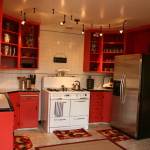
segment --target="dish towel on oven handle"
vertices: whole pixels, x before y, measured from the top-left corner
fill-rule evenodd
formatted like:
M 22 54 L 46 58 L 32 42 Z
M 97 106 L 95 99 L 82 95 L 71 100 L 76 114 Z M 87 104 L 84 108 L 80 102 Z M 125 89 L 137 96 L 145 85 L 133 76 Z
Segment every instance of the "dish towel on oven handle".
M 63 108 L 64 102 L 55 102 L 55 106 L 54 113 L 55 117 L 63 117 Z

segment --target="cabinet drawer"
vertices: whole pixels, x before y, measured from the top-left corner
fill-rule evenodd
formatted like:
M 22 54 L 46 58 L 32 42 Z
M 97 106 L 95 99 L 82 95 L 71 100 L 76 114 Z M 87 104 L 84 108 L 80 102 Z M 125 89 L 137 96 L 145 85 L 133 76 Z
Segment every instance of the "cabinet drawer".
M 98 108 L 96 109 L 92 109 L 90 110 L 90 114 L 95 114 L 98 113 L 96 114 L 102 113 L 102 110 Z
M 103 97 L 103 92 L 91 92 L 90 98 L 92 99 L 90 100 L 98 99 L 102 99 Z
M 71 126 L 78 125 L 83 125 L 88 124 L 88 116 L 81 116 L 77 117 L 70 117 L 70 124 Z
M 56 118 L 50 118 L 50 127 L 65 127 L 69 126 L 69 117 L 60 117 Z
M 20 95 L 20 101 L 38 101 L 39 100 L 39 96 L 37 95 Z
M 102 104 L 102 100 L 92 100 L 94 101 L 90 101 L 90 105 L 92 105 L 101 106 Z

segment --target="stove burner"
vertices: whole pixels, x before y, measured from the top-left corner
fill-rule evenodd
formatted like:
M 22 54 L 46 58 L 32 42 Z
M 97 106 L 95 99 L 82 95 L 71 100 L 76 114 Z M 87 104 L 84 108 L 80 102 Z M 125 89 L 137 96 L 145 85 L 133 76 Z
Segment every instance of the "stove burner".
M 52 91 L 57 92 L 58 90 L 58 92 L 62 90 L 60 89 L 55 89 L 47 88 L 48 91 Z

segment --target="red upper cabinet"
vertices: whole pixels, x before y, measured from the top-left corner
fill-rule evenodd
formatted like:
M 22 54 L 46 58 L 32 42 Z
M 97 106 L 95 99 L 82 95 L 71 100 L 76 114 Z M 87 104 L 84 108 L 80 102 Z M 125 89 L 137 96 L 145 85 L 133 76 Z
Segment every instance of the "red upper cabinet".
M 148 26 L 144 26 L 137 28 L 129 30 L 127 30 L 125 34 L 126 44 L 126 54 L 130 54 L 145 53 L 145 54 L 150 53 L 150 25 L 146 25 Z
M 96 30 L 87 30 L 85 33 L 84 50 L 84 63 L 83 70 L 89 72 L 100 72 L 101 70 L 101 60 L 102 44 L 102 39 L 101 37 L 97 37 L 95 34 Z
M 1 45 L 1 68 L 4 69 L 38 69 L 39 57 L 39 36 L 40 24 L 38 23 L 30 22 L 26 22 L 26 24 L 25 25 L 21 25 L 21 21 L 17 19 L 10 16 L 4 14 L 3 16 L 2 23 Z
M 20 68 L 25 69 L 37 69 L 38 67 L 39 51 L 39 43 L 38 39 L 39 35 L 39 24 L 37 23 L 31 23 L 29 22 L 24 25 L 21 25 L 21 40 L 20 57 Z
M 12 17 L 5 15 L 3 15 L 2 24 L 2 34 L 1 39 L 2 37 L 1 44 L 1 68 L 4 69 L 17 69 L 18 67 L 18 59 L 19 43 L 19 20 L 16 19 Z
M 113 73 L 114 63 L 114 58 L 116 55 L 120 55 L 124 53 L 124 35 L 119 33 L 118 31 L 103 32 L 103 36 L 99 36 L 99 31 L 90 29 L 85 32 L 84 51 L 84 62 L 83 71 L 88 72 L 100 72 L 109 73 Z
M 122 55 L 124 52 L 124 35 L 119 33 L 118 31 L 113 31 L 115 32 L 104 33 L 103 38 L 103 45 L 102 62 L 102 72 L 111 73 L 113 73 L 114 69 L 114 57 L 117 55 Z

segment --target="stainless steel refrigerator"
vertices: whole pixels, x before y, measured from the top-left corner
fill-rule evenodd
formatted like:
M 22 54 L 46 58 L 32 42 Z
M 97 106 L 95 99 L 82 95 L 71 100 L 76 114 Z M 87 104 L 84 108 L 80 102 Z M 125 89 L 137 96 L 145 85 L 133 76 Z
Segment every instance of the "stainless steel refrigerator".
M 112 111 L 111 126 L 121 130 L 136 138 L 137 139 L 150 138 L 150 55 L 146 54 L 134 54 L 130 55 L 126 55 L 116 56 L 115 59 L 113 90 Z

